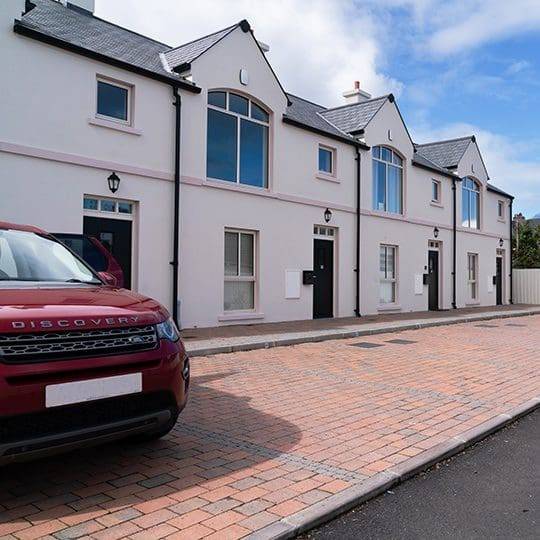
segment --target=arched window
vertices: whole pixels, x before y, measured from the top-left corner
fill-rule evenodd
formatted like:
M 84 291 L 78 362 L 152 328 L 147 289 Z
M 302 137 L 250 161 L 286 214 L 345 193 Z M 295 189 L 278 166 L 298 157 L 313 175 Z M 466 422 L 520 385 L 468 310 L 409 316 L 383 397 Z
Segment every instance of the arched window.
M 268 187 L 268 143 L 269 113 L 257 104 L 245 97 L 231 92 L 221 91 L 209 91 L 208 96 L 207 144 L 207 178 L 216 179 L 259 187 Z
M 480 229 L 480 186 L 477 181 L 469 177 L 465 177 L 462 181 L 462 227 Z
M 373 206 L 374 210 L 382 211 L 401 214 L 403 210 L 403 160 L 397 153 L 388 148 L 380 146 L 376 146 L 372 148 L 373 166 Z

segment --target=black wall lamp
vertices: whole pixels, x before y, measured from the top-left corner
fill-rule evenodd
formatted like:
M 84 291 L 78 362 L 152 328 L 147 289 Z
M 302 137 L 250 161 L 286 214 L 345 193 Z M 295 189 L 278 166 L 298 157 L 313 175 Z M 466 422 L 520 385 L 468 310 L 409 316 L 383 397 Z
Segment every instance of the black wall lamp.
M 499 240 L 499 246 L 502 248 L 504 244 L 504 241 L 501 237 Z
M 330 209 L 328 208 L 327 207 L 324 213 L 324 218 L 326 223 L 329 223 L 332 217 L 332 213 Z
M 433 231 L 434 238 L 438 238 L 439 234 L 439 230 L 436 226 Z
M 108 178 L 108 185 L 110 190 L 113 194 L 118 190 L 120 183 L 120 179 L 116 173 L 112 171 L 112 173 Z

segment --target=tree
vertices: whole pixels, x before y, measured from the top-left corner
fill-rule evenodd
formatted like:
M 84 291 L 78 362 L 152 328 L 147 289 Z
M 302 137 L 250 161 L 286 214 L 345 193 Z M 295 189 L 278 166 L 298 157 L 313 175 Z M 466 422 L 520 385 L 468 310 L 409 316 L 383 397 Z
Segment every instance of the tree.
M 514 268 L 540 268 L 540 226 L 533 226 L 526 222 L 517 226 L 513 240 L 513 264 Z

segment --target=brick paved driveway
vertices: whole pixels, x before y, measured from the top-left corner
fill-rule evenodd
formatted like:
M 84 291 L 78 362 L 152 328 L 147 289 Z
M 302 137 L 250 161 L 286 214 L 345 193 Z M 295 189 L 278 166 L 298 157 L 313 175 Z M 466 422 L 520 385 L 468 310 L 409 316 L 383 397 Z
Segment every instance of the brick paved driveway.
M 0 470 L 0 537 L 26 539 L 48 537 L 61 539 L 87 536 L 94 538 L 241 538 L 259 530 L 391 467 L 522 403 L 539 395 L 540 316 L 535 316 L 445 327 L 193 359 L 194 384 L 189 405 L 172 435 L 157 443 L 144 445 L 118 444 Z

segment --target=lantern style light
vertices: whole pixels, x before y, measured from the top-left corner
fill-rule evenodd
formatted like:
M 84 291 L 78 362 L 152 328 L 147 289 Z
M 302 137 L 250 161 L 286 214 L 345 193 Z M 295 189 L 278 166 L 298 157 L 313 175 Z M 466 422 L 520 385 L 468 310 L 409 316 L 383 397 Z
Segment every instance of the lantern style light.
M 439 234 L 439 230 L 438 227 L 435 227 L 433 231 L 434 238 L 438 238 Z
M 499 241 L 499 246 L 502 248 L 504 244 L 504 241 L 501 237 Z
M 324 218 L 326 223 L 329 223 L 332 217 L 332 213 L 330 209 L 328 208 L 327 207 L 324 213 Z
M 116 173 L 112 171 L 112 173 L 108 178 L 108 185 L 110 190 L 113 194 L 118 190 L 120 183 L 120 179 Z

